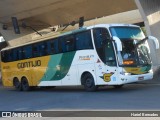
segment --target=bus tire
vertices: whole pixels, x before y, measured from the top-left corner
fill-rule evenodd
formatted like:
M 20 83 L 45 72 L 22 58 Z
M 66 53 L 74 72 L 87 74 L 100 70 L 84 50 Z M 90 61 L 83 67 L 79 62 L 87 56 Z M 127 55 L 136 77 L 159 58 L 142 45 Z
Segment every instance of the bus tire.
M 114 85 L 115 90 L 116 89 L 119 89 L 123 87 L 123 85 Z
M 14 86 L 16 90 L 21 91 L 22 91 L 22 87 L 20 81 L 19 82 L 18 78 L 14 78 L 13 81 L 13 86 Z
M 23 77 L 21 81 L 22 90 L 25 91 L 29 91 L 30 89 L 30 88 L 27 78 Z
M 86 91 L 92 92 L 97 90 L 97 86 L 95 84 L 93 76 L 89 73 L 85 74 L 85 76 L 83 78 L 83 82 L 84 80 L 83 84 Z

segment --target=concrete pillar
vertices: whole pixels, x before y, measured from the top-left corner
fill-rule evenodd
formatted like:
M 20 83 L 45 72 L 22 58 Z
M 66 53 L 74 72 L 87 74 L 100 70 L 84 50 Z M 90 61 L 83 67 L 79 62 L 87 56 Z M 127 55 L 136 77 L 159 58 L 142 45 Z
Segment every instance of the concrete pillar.
M 159 44 L 160 42 L 160 0 L 135 0 L 135 1 L 140 12 L 144 21 L 148 36 L 149 35 L 151 35 L 157 37 L 159 40 Z M 154 46 L 153 42 L 149 42 L 149 43 L 151 50 L 151 55 L 153 63 L 154 66 L 156 67 L 160 65 L 160 48 L 159 50 L 155 50 L 155 46 Z

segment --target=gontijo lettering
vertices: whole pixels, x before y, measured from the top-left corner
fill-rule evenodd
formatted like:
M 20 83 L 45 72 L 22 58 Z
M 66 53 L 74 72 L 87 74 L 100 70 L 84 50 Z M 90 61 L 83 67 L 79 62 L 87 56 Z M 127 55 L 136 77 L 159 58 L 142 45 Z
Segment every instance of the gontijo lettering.
M 31 61 L 18 63 L 17 66 L 18 69 L 25 68 L 34 67 L 41 66 L 41 61 L 39 60 L 35 60 L 37 61 Z

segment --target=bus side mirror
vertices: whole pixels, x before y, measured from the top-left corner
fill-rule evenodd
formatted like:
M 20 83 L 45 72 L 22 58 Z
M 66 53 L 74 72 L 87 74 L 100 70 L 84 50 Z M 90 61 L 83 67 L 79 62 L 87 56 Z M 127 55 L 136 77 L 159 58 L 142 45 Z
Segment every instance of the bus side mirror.
M 117 51 L 122 51 L 122 45 L 121 41 L 118 37 L 114 36 L 113 35 L 113 39 L 115 42 L 117 47 Z
M 159 42 L 157 38 L 152 36 L 148 36 L 148 39 L 153 41 L 155 45 L 156 49 L 159 49 Z

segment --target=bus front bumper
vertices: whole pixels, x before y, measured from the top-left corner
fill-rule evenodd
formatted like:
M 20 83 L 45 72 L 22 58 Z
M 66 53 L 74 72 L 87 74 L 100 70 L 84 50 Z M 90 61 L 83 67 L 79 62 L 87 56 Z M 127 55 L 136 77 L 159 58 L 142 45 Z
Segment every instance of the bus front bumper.
M 148 74 L 134 75 L 119 75 L 119 82 L 120 84 L 124 84 L 138 82 L 142 81 L 149 80 L 153 79 L 153 73 L 146 73 Z

